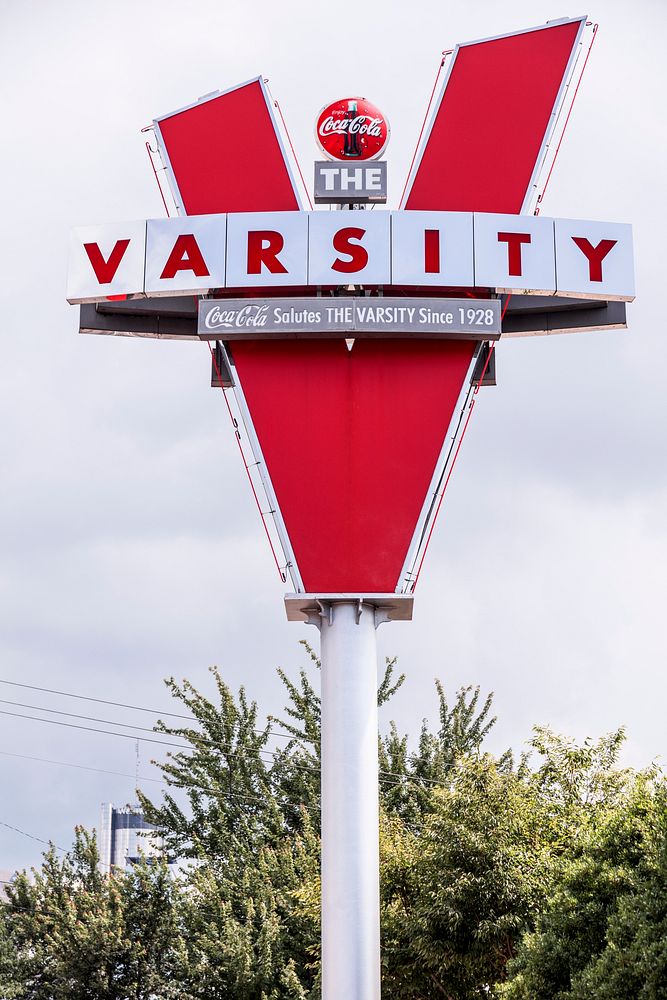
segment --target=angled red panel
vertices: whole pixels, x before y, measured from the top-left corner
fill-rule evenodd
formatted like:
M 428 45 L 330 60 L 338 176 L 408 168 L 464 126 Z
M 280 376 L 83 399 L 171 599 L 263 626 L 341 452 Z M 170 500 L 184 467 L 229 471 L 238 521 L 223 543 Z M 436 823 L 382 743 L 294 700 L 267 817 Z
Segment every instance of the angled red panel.
M 344 340 L 240 341 L 233 344 L 233 358 L 306 591 L 324 593 L 395 592 L 407 553 L 475 346 L 470 340 L 357 340 L 349 352 Z
M 302 208 L 262 77 L 260 77 L 226 92 L 200 101 L 191 106 L 155 120 L 156 136 L 179 212 L 189 215 L 223 213 L 295 210 Z
M 418 210 L 469 211 L 518 214 L 525 208 L 537 168 L 562 97 L 565 80 L 573 64 L 579 39 L 585 25 L 586 17 L 491 39 L 459 45 L 456 49 L 417 162 L 410 179 L 404 208 Z
M 342 340 L 237 341 L 232 345 L 236 371 L 305 591 L 324 593 L 395 592 L 441 454 L 455 405 L 472 361 L 474 341 L 357 339 L 350 353 Z M 540 157 L 583 24 L 583 19 L 459 47 L 413 176 L 406 208 L 520 213 Z M 292 209 L 300 207 L 262 79 L 257 80 L 157 121 L 156 131 L 181 211 L 191 214 Z

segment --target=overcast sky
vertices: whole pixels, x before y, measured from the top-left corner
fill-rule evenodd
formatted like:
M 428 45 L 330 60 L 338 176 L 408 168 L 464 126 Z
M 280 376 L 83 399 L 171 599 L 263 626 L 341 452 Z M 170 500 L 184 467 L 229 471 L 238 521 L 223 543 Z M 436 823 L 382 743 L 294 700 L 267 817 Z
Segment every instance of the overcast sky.
M 365 95 L 386 112 L 393 130 L 387 153 L 391 195 L 396 204 L 443 49 L 464 41 L 584 13 L 542 0 L 304 4 L 292 2 L 41 2 L 0 0 L 0 104 L 2 111 L 0 286 L 0 678 L 160 709 L 171 707 L 161 679 L 173 673 L 210 692 L 209 665 L 218 664 L 233 687 L 243 683 L 267 712 L 282 706 L 275 666 L 294 671 L 305 662 L 298 640 L 318 641 L 315 629 L 287 623 L 277 576 L 235 446 L 221 393 L 210 389 L 206 345 L 78 336 L 78 309 L 65 303 L 67 233 L 72 226 L 164 215 L 140 130 L 157 116 L 263 73 L 282 108 L 307 177 L 316 156 L 312 122 L 321 105 L 351 92 Z M 665 753 L 667 560 L 664 246 L 666 145 L 664 123 L 666 9 L 663 0 L 605 1 L 590 13 L 601 26 L 543 209 L 545 215 L 633 222 L 635 230 L 638 300 L 628 307 L 629 330 L 513 341 L 498 346 L 498 387 L 482 391 L 420 580 L 413 623 L 383 625 L 378 635 L 382 655 L 397 654 L 409 680 L 384 715 L 415 734 L 423 716 L 435 716 L 434 676 L 451 692 L 469 682 L 495 692 L 498 721 L 490 746 L 521 749 L 536 722 L 581 739 L 628 725 L 627 762 L 640 767 Z M 0 715 L 0 822 L 67 847 L 75 824 L 95 825 L 103 799 L 122 804 L 134 796 L 134 742 Z M 0 684 L 0 698 L 150 726 L 152 718 Z M 0 825 L 0 869 L 38 862 L 41 844 Z M 8 755 L 30 756 L 128 774 L 126 778 Z M 487 122 L 489 157 L 503 122 Z M 156 777 L 142 748 L 140 773 Z

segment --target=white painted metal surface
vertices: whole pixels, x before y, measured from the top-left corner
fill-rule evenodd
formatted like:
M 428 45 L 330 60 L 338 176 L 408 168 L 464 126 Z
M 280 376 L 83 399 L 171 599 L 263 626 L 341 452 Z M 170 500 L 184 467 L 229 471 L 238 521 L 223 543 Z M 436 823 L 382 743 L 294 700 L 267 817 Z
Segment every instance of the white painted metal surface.
M 228 213 L 226 285 L 230 287 L 299 286 L 307 283 L 308 212 L 268 212 L 264 213 Z M 262 256 L 280 270 L 272 272 L 264 262 L 255 263 L 259 270 L 249 274 L 252 255 L 249 237 L 250 232 L 254 234 L 264 234 L 263 238 L 255 236 L 257 249 L 266 251 Z M 276 254 L 268 252 L 272 247 Z
M 322 1000 L 380 1000 L 378 741 L 376 615 L 374 606 L 359 599 L 322 603 L 320 621 L 322 673 L 322 734 L 321 738 L 322 804 Z
M 391 280 L 390 228 L 391 212 L 349 212 L 342 216 L 336 212 L 316 212 L 310 212 L 308 255 L 308 283 L 312 285 L 336 285 L 350 282 L 368 284 L 388 284 Z
M 107 296 L 124 295 L 131 297 L 144 297 L 144 270 L 146 251 L 146 220 L 140 220 L 74 228 L 71 232 L 70 237 L 67 289 L 67 301 L 71 303 L 83 303 L 104 300 Z
M 474 237 L 475 281 L 481 287 L 494 287 L 500 290 L 518 293 L 529 291 L 541 294 L 553 294 L 556 289 L 556 270 L 554 246 L 554 221 L 545 217 L 474 213 Z M 512 245 L 513 236 L 517 242 Z
M 583 298 L 613 298 L 625 301 L 633 300 L 632 228 L 627 224 L 479 213 L 473 213 L 474 245 L 471 262 L 470 214 L 466 213 L 420 212 L 284 212 L 231 214 L 149 221 L 151 240 L 146 250 L 146 221 L 74 229 L 71 239 L 68 302 L 77 303 L 103 301 L 110 295 L 126 294 L 131 297 L 192 294 L 192 289 L 208 286 L 194 272 L 185 253 L 172 280 L 160 278 L 175 244 L 189 225 L 203 231 L 198 243 L 206 269 L 215 280 L 207 287 L 249 288 L 358 284 L 371 285 L 427 285 L 431 283 L 549 295 L 561 292 Z M 589 234 L 598 240 L 614 240 L 614 249 L 604 258 L 603 281 L 609 280 L 609 295 L 602 281 L 590 281 L 586 257 L 572 240 Z M 512 233 L 526 238 L 514 251 L 520 262 L 520 271 L 512 267 Z M 437 258 L 443 273 L 424 272 L 427 258 L 431 267 Z M 433 236 L 438 235 L 434 253 Z
M 391 212 L 392 240 L 392 283 L 400 285 L 425 285 L 471 287 L 475 284 L 473 250 L 473 213 L 405 211 Z M 437 235 L 437 254 L 429 260 L 426 250 L 426 234 L 428 230 Z M 426 271 L 427 259 L 430 266 L 437 261 L 438 271 Z
M 376 625 L 391 621 L 411 621 L 413 616 L 414 599 L 411 595 L 392 593 L 369 593 L 362 596 L 351 593 L 312 594 L 302 593 L 287 593 L 285 597 L 286 612 L 288 621 L 296 621 L 319 625 L 322 604 L 345 601 L 372 605 L 375 609 Z
M 147 220 L 145 280 L 146 295 L 150 297 L 171 296 L 175 291 L 188 294 L 206 294 L 212 289 L 223 287 L 225 280 L 225 254 L 227 217 L 223 215 L 201 215 L 166 219 Z M 178 257 L 176 273 L 169 277 L 163 277 L 166 265 L 175 249 Z M 207 274 L 198 274 L 196 251 L 200 254 Z M 179 237 L 194 240 L 194 244 L 186 243 L 179 248 L 177 244 Z
M 596 298 L 607 300 L 626 300 L 635 296 L 632 225 L 618 223 L 604 223 L 592 221 L 555 219 L 555 243 L 557 266 L 557 282 L 559 294 L 566 296 Z M 576 240 L 585 241 L 578 246 Z

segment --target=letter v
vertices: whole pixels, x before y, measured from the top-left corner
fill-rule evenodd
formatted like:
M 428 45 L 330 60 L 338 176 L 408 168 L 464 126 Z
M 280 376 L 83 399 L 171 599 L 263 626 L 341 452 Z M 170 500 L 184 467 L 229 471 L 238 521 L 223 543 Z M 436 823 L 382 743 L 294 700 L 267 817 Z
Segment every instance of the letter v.
M 104 284 L 110 283 L 113 279 L 130 242 L 130 239 L 123 239 L 117 241 L 107 260 L 105 260 L 97 243 L 84 243 L 83 245 L 99 283 Z

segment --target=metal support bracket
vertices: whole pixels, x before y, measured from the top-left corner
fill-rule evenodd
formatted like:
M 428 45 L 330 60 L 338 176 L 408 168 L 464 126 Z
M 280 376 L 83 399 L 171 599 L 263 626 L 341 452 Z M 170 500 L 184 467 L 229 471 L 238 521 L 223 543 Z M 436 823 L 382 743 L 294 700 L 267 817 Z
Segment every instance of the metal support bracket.
M 336 604 L 348 604 L 352 602 L 356 605 L 355 616 L 358 625 L 365 606 L 373 609 L 376 629 L 380 624 L 392 621 L 412 621 L 414 600 L 414 596 L 391 593 L 387 594 L 293 594 L 285 595 L 285 606 L 288 620 L 302 622 L 320 627 L 323 619 L 327 621 L 329 625 L 333 624 L 334 609 Z

